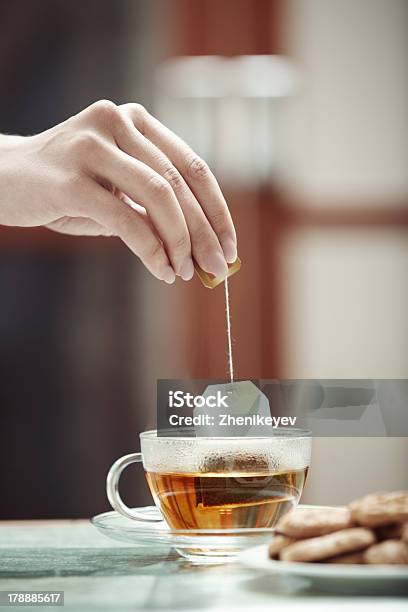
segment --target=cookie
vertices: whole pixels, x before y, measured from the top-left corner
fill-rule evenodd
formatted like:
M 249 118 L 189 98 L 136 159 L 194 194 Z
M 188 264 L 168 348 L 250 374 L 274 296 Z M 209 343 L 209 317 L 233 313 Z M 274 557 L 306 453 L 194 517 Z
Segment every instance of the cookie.
M 317 508 L 300 510 L 291 512 L 282 517 L 276 526 L 276 532 L 297 539 L 301 539 L 324 535 L 350 527 L 351 525 L 350 513 L 348 508 L 330 508 L 324 509 Z
M 354 553 L 348 553 L 327 559 L 325 562 L 333 564 L 364 564 L 364 555 L 362 551 Z
M 367 549 L 364 553 L 364 562 L 368 564 L 395 564 L 408 565 L 408 545 L 404 542 L 396 540 L 386 540 Z
M 286 536 L 277 534 L 274 537 L 272 541 L 269 545 L 268 550 L 269 557 L 273 559 L 277 559 L 281 551 L 285 547 L 294 542 L 295 540 Z
M 404 524 L 400 523 L 392 523 L 392 524 L 380 526 L 375 529 L 375 532 L 378 540 L 387 540 L 394 539 L 398 540 L 402 538 Z
M 325 535 L 295 542 L 282 549 L 280 555 L 280 559 L 284 561 L 306 562 L 323 560 L 344 554 L 363 550 L 375 542 L 375 537 L 372 531 L 364 528 L 351 528 Z
M 376 493 L 368 495 L 349 504 L 350 513 L 353 521 L 363 526 L 370 527 L 375 527 L 392 523 L 403 522 L 408 521 L 408 491 L 399 491 L 390 493 Z

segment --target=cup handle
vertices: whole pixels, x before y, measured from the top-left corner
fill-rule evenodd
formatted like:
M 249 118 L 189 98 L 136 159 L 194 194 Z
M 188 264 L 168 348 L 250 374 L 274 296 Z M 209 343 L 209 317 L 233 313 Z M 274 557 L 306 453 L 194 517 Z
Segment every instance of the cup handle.
M 158 509 L 154 507 L 151 508 L 151 513 L 150 517 L 145 513 L 141 513 L 136 510 L 131 510 L 123 501 L 119 492 L 119 483 L 120 477 L 124 469 L 129 465 L 133 463 L 142 462 L 142 453 L 133 453 L 122 457 L 113 463 L 107 475 L 106 488 L 107 496 L 112 508 L 127 518 L 135 520 L 134 519 L 145 522 L 155 522 L 162 521 L 163 517 Z

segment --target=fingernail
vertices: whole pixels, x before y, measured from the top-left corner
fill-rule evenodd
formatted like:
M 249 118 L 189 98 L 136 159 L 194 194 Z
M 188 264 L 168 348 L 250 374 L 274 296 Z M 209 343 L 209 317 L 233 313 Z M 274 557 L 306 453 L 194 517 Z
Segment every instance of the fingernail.
M 222 246 L 225 257 L 227 263 L 233 263 L 237 258 L 237 247 L 235 242 L 230 238 L 226 238 L 226 239 L 222 241 Z
M 216 252 L 211 254 L 207 258 L 207 262 L 206 271 L 211 273 L 215 275 L 216 277 L 221 278 L 226 278 L 228 271 L 228 267 L 226 261 L 220 253 Z
M 164 281 L 169 284 L 175 283 L 174 282 L 176 277 L 173 269 L 169 266 L 167 266 L 164 271 L 162 276 Z
M 181 277 L 184 281 L 190 281 L 194 274 L 194 267 L 193 263 L 191 259 L 187 259 L 181 267 L 180 271 L 180 275 Z

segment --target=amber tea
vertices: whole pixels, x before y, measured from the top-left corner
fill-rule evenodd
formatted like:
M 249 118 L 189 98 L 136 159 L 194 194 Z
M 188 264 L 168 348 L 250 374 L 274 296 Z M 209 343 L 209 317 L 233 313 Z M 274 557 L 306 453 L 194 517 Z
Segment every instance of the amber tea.
M 282 515 L 297 505 L 307 474 L 307 468 L 297 470 L 291 470 L 272 473 L 259 472 L 201 473 L 169 473 L 147 472 L 146 476 L 156 504 L 160 509 L 169 526 L 175 529 L 224 529 L 272 527 Z

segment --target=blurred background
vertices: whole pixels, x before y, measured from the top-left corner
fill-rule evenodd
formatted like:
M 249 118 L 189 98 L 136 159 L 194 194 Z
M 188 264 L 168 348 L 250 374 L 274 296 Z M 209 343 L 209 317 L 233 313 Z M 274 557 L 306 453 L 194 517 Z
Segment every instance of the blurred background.
M 0 133 L 33 134 L 48 128 L 103 97 L 118 103 L 138 101 L 189 142 L 210 163 L 224 190 L 237 227 L 242 271 L 230 281 L 234 366 L 238 378 L 408 378 L 408 71 L 408 3 L 403 0 L 119 0 L 0 0 Z M 152 278 L 117 239 L 64 237 L 46 229 L 0 228 L 0 439 L 1 519 L 82 517 L 106 510 L 105 477 L 109 466 L 118 456 L 139 449 L 138 432 L 155 425 L 157 378 L 227 378 L 224 298 L 222 289 L 208 291 L 197 280 L 168 287 Z M 405 438 L 361 439 L 315 439 L 312 470 L 303 500 L 310 503 L 341 503 L 370 490 L 408 487 L 408 444 Z M 149 504 L 149 494 L 140 469 L 132 468 L 123 476 L 123 496 L 130 504 Z

